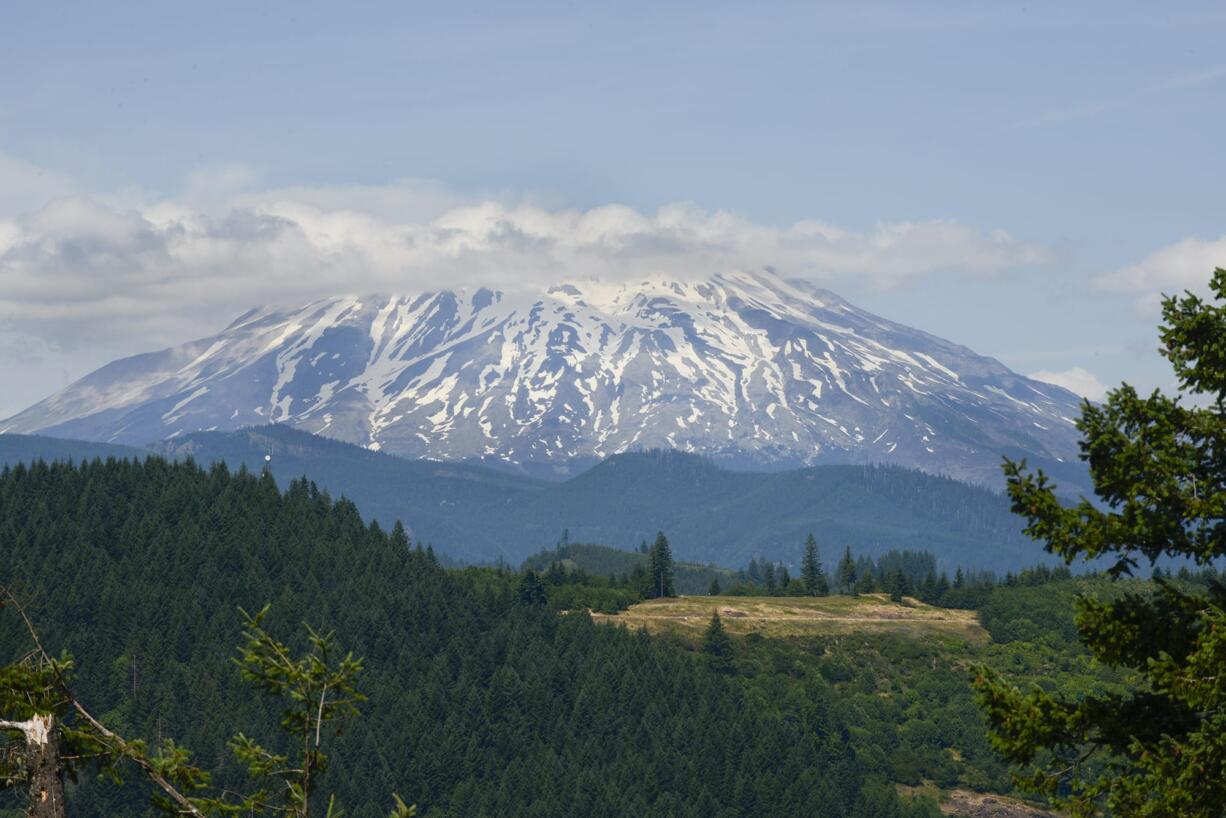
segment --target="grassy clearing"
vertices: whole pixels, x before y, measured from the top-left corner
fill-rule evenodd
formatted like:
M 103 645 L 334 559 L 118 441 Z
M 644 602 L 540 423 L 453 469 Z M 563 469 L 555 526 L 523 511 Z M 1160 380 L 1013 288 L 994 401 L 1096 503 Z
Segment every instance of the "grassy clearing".
M 816 635 L 836 635 L 861 632 L 923 633 L 958 637 L 977 644 L 986 644 L 989 640 L 974 612 L 933 607 L 908 598 L 902 603 L 894 603 L 884 593 L 857 596 L 792 597 L 689 596 L 645 601 L 615 615 L 593 614 L 594 620 L 619 624 L 632 628 L 645 627 L 650 631 L 690 636 L 700 633 L 706 628 L 713 611 L 718 611 L 726 629 L 736 635 L 758 634 L 769 637 L 786 637 Z

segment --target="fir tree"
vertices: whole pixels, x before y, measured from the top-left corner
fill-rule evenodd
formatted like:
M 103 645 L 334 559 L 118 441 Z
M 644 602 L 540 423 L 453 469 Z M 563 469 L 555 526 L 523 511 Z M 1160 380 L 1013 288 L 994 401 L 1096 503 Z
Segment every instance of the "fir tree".
M 651 585 L 650 598 L 675 597 L 674 576 L 674 567 L 670 547 L 667 539 L 663 531 L 659 532 L 649 555 Z
M 806 593 L 811 596 L 823 596 L 828 593 L 828 589 L 824 571 L 822 567 L 817 543 L 814 537 L 810 532 L 805 543 L 801 574 Z
M 839 585 L 842 591 L 847 594 L 854 594 L 857 577 L 856 564 L 851 555 L 850 547 L 848 546 L 839 564 L 838 569 Z
M 712 615 L 704 636 L 703 649 L 712 668 L 720 672 L 725 672 L 731 669 L 732 646 L 731 639 L 723 626 L 717 609 Z
M 518 595 L 521 604 L 528 606 L 544 606 L 548 604 L 548 595 L 544 584 L 533 570 L 528 570 L 524 574 L 519 586 Z
M 709 596 L 717 596 L 721 594 L 721 586 L 718 577 L 712 579 L 709 589 Z
M 891 573 L 888 579 L 888 585 L 887 589 L 892 601 L 897 602 L 902 602 L 904 597 L 910 593 L 909 584 L 906 576 L 901 569 L 897 569 Z
M 1077 621 L 1081 639 L 1098 661 L 1138 674 L 1144 681 L 1130 692 L 1063 697 L 1037 688 L 1025 694 L 984 669 L 977 682 L 997 746 L 1013 762 L 1038 765 L 1025 780 L 1032 788 L 1066 801 L 1075 816 L 1108 813 L 1125 818 L 1221 818 L 1226 800 L 1226 586 L 1211 582 L 1206 589 L 1163 580 L 1153 592 L 1120 594 L 1108 599 L 1081 597 Z M 1083 435 L 1082 452 L 1102 503 L 1064 504 L 1044 472 L 1031 473 L 1023 463 L 1005 462 L 1005 472 L 1014 511 L 1028 519 L 1027 533 L 1065 560 L 1112 558 L 1111 576 L 1128 577 L 1143 559 L 1152 566 L 1160 557 L 1182 557 L 1208 566 L 1226 553 L 1226 272 L 1218 268 L 1211 281 L 1212 303 L 1190 293 L 1163 299 L 1162 354 L 1172 363 L 1182 394 L 1174 398 L 1155 391 L 1146 398 L 1126 384 L 1110 392 L 1102 404 L 1083 403 L 1077 426 Z M 1100 763 L 1085 763 L 1096 755 L 1105 756 Z
M 774 563 L 767 562 L 762 571 L 765 585 L 766 595 L 773 596 L 777 593 L 777 583 L 775 567 Z
M 759 564 L 755 558 L 751 558 L 746 569 L 750 581 L 756 584 L 761 584 L 763 580 L 761 569 Z
M 946 573 L 942 572 L 935 587 L 933 597 L 934 595 L 933 604 L 939 603 L 950 589 L 950 584 Z

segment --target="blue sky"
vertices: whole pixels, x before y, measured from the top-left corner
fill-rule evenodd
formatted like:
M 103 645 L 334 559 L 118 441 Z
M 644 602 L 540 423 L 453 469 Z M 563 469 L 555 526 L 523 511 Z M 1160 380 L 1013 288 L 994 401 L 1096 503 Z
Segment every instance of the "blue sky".
M 333 289 L 446 286 L 467 259 L 430 253 L 411 259 L 370 250 L 425 225 L 486 225 L 501 218 L 558 243 L 578 212 L 614 230 L 706 236 L 727 224 L 736 249 L 714 254 L 685 243 L 664 267 L 699 276 L 722 264 L 765 264 L 818 280 L 865 307 L 993 355 L 1023 373 L 1045 372 L 1091 392 L 1124 379 L 1146 386 L 1168 385 L 1167 370 L 1155 354 L 1155 294 L 1205 282 L 1214 263 L 1226 266 L 1226 52 L 1226 8 L 1219 3 L 912 3 L 324 4 L 294 3 L 52 3 L 15 5 L 0 13 L 0 384 L 0 416 L 10 414 L 115 356 L 156 348 L 222 327 L 249 300 L 296 300 Z M 511 281 L 559 273 L 623 275 L 579 253 L 516 254 L 487 242 L 472 272 Z M 822 242 L 797 239 L 796 224 L 821 224 Z M 620 260 L 628 276 L 660 260 L 630 256 Z M 289 224 L 300 241 L 266 238 Z

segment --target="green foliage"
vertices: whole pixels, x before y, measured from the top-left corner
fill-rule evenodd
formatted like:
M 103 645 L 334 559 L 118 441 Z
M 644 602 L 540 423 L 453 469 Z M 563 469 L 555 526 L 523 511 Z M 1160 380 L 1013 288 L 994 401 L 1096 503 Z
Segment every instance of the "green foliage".
M 545 572 L 555 563 L 559 563 L 568 571 L 585 571 L 584 583 L 594 582 L 594 576 L 630 579 L 638 568 L 644 571 L 642 583 L 626 582 L 633 587 L 640 588 L 645 599 L 647 586 L 645 571 L 651 547 L 644 542 L 641 550 L 630 551 L 599 545 L 573 542 L 539 552 L 527 558 L 522 565 L 524 569 Z M 736 573 L 730 569 L 673 560 L 675 590 L 679 594 L 688 595 L 706 593 L 712 581 L 732 582 Z
M 732 640 L 723 627 L 718 611 L 714 611 L 705 633 L 703 643 L 703 651 L 707 656 L 711 667 L 718 672 L 726 672 L 732 669 Z
M 828 583 L 821 562 L 817 543 L 811 532 L 806 539 L 802 561 L 801 575 L 805 591 L 809 596 L 826 596 L 829 592 Z
M 272 729 L 285 708 L 280 697 L 255 697 L 232 663 L 236 606 L 256 610 L 271 602 L 263 629 L 297 635 L 297 622 L 327 622 L 355 656 L 364 656 L 362 716 L 328 739 L 328 788 L 350 818 L 384 818 L 380 801 L 399 786 L 411 786 L 423 818 L 511 815 L 553 816 L 845 816 L 883 796 L 844 737 L 827 693 L 816 688 L 782 704 L 677 646 L 643 634 L 595 624 L 583 613 L 561 616 L 552 611 L 554 586 L 543 578 L 552 601 L 548 607 L 521 605 L 518 573 L 491 568 L 447 570 L 395 534 L 364 523 L 351 502 L 333 501 L 309 483 L 295 482 L 283 495 L 269 476 L 153 461 L 21 466 L 0 474 L 0 559 L 15 590 L 30 600 L 46 645 L 72 652 L 77 663 L 73 694 L 96 706 L 100 720 L 126 737 L 148 741 L 154 763 L 185 767 L 184 746 L 210 778 L 210 791 L 246 792 L 252 777 L 227 747 L 238 728 L 268 754 L 294 758 L 304 746 Z M 128 776 L 125 785 L 82 775 L 71 795 L 80 818 L 152 815 L 147 789 Z M 28 639 L 9 617 L 0 617 L 0 657 L 21 658 Z M 297 662 L 315 649 L 307 632 L 284 645 Z M 319 791 L 312 811 L 324 815 L 330 804 Z M 18 803 L 0 792 L 0 810 Z M 174 749 L 157 739 L 174 735 Z
M 850 545 L 845 550 L 844 554 L 839 563 L 838 570 L 838 581 L 840 589 L 843 593 L 851 594 L 856 592 L 856 587 L 857 575 L 856 566 L 851 554 Z
M 910 584 L 905 574 L 900 570 L 896 569 L 888 578 L 888 592 L 892 601 L 897 602 L 902 602 L 904 597 L 911 593 Z
M 387 529 L 399 518 L 412 523 L 415 537 L 433 543 L 451 557 L 472 562 L 491 561 L 501 554 L 515 562 L 555 542 L 558 531 L 568 528 L 571 542 L 597 542 L 630 549 L 662 527 L 668 534 L 677 559 L 741 566 L 754 554 L 798 566 L 806 532 L 815 532 L 823 541 L 849 544 L 857 554 L 879 554 L 890 549 L 924 549 L 939 554 L 943 562 L 981 569 L 1014 570 L 1031 561 L 1021 556 L 1026 543 L 1002 496 L 954 480 L 896 467 L 833 465 L 768 473 L 731 472 L 697 456 L 672 451 L 619 454 L 568 480 L 554 483 L 467 464 L 407 460 L 276 425 L 229 432 L 199 432 L 161 444 L 165 453 L 207 465 L 221 461 L 259 473 L 267 466 L 282 488 L 305 474 L 323 490 L 352 499 L 367 520 L 376 519 Z M 138 449 L 0 434 L 0 464 L 17 460 L 144 456 Z M 702 592 L 710 577 L 697 588 L 680 593 Z
M 309 649 L 301 658 L 295 658 L 290 648 L 270 635 L 262 624 L 267 614 L 267 607 L 254 616 L 242 612 L 245 624 L 244 641 L 237 661 L 243 678 L 263 692 L 284 702 L 279 725 L 293 748 L 293 756 L 272 752 L 240 731 L 230 742 L 231 750 L 260 788 L 235 800 L 224 797 L 202 801 L 204 806 L 223 812 L 251 815 L 267 812 L 301 818 L 309 816 L 312 795 L 329 762 L 322 746 L 325 725 L 338 736 L 341 729 L 330 725 L 357 716 L 357 704 L 365 700 L 355 684 L 363 663 L 350 653 L 338 658 L 333 633 L 321 633 L 307 625 Z M 335 815 L 335 799 L 329 799 L 328 815 Z
M 1215 579 L 1197 588 L 1161 579 L 1151 588 L 1077 599 L 1079 638 L 1096 659 L 1137 677 L 1128 690 L 1074 697 L 1037 689 L 1024 694 L 987 669 L 977 682 L 998 748 L 1011 760 L 1031 767 L 1024 781 L 1040 792 L 1062 796 L 1076 815 L 1095 815 L 1105 809 L 1118 816 L 1221 818 L 1226 795 L 1226 589 Z M 1111 576 L 1127 577 L 1140 561 L 1177 556 L 1206 566 L 1226 555 L 1226 286 L 1226 270 L 1217 269 L 1211 283 L 1215 304 L 1190 294 L 1164 299 L 1161 340 L 1184 394 L 1173 398 L 1156 391 L 1144 399 L 1127 384 L 1112 391 L 1102 405 L 1085 403 L 1078 425 L 1084 436 L 1082 446 L 1101 504 L 1061 505 L 1046 474 L 1026 472 L 1025 463 L 1004 465 L 1014 510 L 1028 519 L 1027 532 L 1064 560 L 1111 558 Z
M 548 604 L 549 598 L 546 588 L 534 571 L 526 570 L 520 583 L 518 593 L 520 602 L 527 606 L 543 606 Z
M 657 536 L 649 554 L 649 567 L 648 572 L 650 580 L 647 598 L 671 597 L 676 596 L 673 560 L 670 546 L 666 537 L 661 530 Z

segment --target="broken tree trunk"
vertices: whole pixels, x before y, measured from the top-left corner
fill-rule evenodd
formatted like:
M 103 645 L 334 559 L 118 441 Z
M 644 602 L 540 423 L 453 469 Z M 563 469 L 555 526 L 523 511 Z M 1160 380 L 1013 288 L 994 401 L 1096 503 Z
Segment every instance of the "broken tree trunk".
M 36 715 L 23 722 L 0 721 L 0 729 L 19 730 L 25 738 L 25 768 L 29 785 L 29 804 L 27 810 L 27 818 L 65 818 L 63 783 L 59 754 L 58 739 L 54 715 Z

